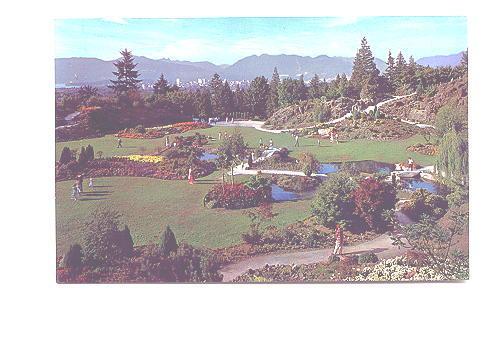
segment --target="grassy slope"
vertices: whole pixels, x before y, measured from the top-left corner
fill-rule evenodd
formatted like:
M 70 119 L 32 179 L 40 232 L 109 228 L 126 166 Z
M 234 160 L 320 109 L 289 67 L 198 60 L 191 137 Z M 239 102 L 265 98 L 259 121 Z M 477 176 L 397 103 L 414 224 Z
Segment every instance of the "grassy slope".
M 195 245 L 210 247 L 220 247 L 235 244 L 241 241 L 241 234 L 246 231 L 249 225 L 249 219 L 239 210 L 230 211 L 221 209 L 203 208 L 202 198 L 214 181 L 201 181 L 195 185 L 188 185 L 186 181 L 167 181 L 145 178 L 113 177 L 95 179 L 95 185 L 102 186 L 93 188 L 94 193 L 80 201 L 71 201 L 70 196 L 72 182 L 68 181 L 56 183 L 56 217 L 58 254 L 64 251 L 70 243 L 81 242 L 84 221 L 99 206 L 106 206 L 119 211 L 123 214 L 123 222 L 129 226 L 136 245 L 156 242 L 159 234 L 167 224 L 171 226 L 178 240 L 185 240 Z M 279 214 L 275 219 L 274 223 L 280 226 L 299 220 L 309 215 L 310 201 L 275 203 L 274 210 Z
M 267 144 L 272 138 L 275 146 L 280 147 L 286 147 L 295 153 L 306 151 L 314 154 L 319 161 L 326 162 L 364 160 L 375 160 L 393 163 L 405 160 L 410 156 L 419 164 L 426 165 L 435 163 L 433 157 L 405 151 L 407 146 L 424 141 L 419 135 L 404 140 L 383 142 L 364 140 L 359 140 L 337 144 L 332 144 L 326 140 L 322 140 L 322 146 L 318 147 L 315 139 L 300 138 L 300 148 L 294 148 L 294 141 L 290 134 L 275 134 L 259 131 L 254 128 L 237 128 L 242 134 L 247 143 L 252 147 L 258 147 L 260 137 Z M 152 152 L 157 147 L 164 143 L 164 139 L 139 140 L 135 139 L 123 139 L 123 148 L 116 148 L 117 142 L 115 136 L 109 135 L 104 137 L 77 141 L 56 143 L 56 158 L 58 159 L 64 146 L 68 146 L 72 149 L 79 149 L 83 146 L 90 144 L 94 147 L 95 153 L 102 151 L 105 157 L 109 156 L 135 154 L 140 153 L 140 148 L 145 148 L 147 152 Z M 232 133 L 235 128 L 219 127 L 213 127 L 208 129 L 200 130 L 199 133 L 209 135 L 217 139 L 219 131 Z M 213 141 L 211 145 L 216 146 L 217 141 Z M 187 135 L 194 132 L 184 133 Z

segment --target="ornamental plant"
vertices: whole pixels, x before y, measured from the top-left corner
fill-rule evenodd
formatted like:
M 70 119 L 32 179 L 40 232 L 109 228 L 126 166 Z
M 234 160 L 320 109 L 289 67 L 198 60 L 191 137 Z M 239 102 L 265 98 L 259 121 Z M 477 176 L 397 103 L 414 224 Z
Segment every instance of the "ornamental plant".
M 64 147 L 61 153 L 59 164 L 65 164 L 75 159 L 71 151 L 68 147 Z
M 380 231 L 389 226 L 389 220 L 386 216 L 386 212 L 394 209 L 396 201 L 396 192 L 393 186 L 385 182 L 375 178 L 370 177 L 360 180 L 357 187 L 352 194 L 355 206 L 355 215 L 356 215 L 363 219 L 367 226 L 373 230 Z
M 337 173 L 329 178 L 325 183 L 321 185 L 312 203 L 311 208 L 312 212 L 318 219 L 320 223 L 328 227 L 335 227 L 336 223 L 350 224 L 352 219 L 355 206 L 352 198 L 352 194 L 356 187 L 355 181 L 346 173 Z
M 167 256 L 174 252 L 178 249 L 178 245 L 176 239 L 176 238 L 169 225 L 168 224 L 165 231 L 161 234 L 160 238 L 160 242 L 158 248 L 160 255 Z
M 252 189 L 241 183 L 237 183 L 232 185 L 222 184 L 214 185 L 204 198 L 204 204 L 214 208 L 236 209 L 240 209 L 258 206 L 263 203 L 269 202 L 272 200 L 271 195 L 271 186 L 266 186 L 256 189 Z

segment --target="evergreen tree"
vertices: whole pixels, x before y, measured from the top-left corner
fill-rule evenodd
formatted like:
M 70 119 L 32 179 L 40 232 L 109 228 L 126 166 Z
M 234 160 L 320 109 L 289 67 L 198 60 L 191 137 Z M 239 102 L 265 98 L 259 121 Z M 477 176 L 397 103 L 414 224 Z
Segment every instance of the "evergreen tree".
M 81 147 L 81 148 L 79 155 L 77 163 L 81 166 L 86 164 L 88 160 L 87 161 L 86 151 L 85 147 Z
M 309 91 L 309 96 L 312 98 L 320 98 L 322 95 L 321 82 L 318 75 L 316 74 L 315 74 L 310 82 Z
M 115 80 L 111 80 L 111 85 L 107 86 L 110 88 L 118 95 L 125 94 L 131 91 L 137 90 L 141 81 L 138 79 L 139 75 L 138 71 L 135 69 L 137 65 L 134 61 L 131 51 L 125 50 L 121 51 L 122 58 L 119 60 L 113 63 L 117 70 L 113 74 L 118 78 Z
M 78 96 L 84 101 L 86 101 L 92 97 L 96 96 L 100 93 L 98 93 L 98 89 L 89 85 L 82 85 L 78 90 Z
M 85 153 L 86 159 L 87 161 L 91 161 L 95 159 L 94 151 L 93 147 L 90 145 L 89 144 L 86 148 Z
M 83 256 L 82 247 L 78 244 L 71 244 L 68 251 L 64 254 L 62 261 L 62 265 L 64 268 L 71 269 L 77 269 L 81 267 L 82 266 L 82 262 Z
M 405 80 L 407 72 L 407 65 L 405 59 L 402 54 L 403 53 L 399 52 L 396 60 L 395 79 L 395 85 L 396 89 L 402 88 L 405 84 Z
M 133 255 L 133 248 L 134 244 L 131 235 L 130 231 L 127 225 L 126 224 L 123 230 L 119 232 L 119 243 L 121 250 L 123 256 L 128 256 L 128 257 Z
M 74 158 L 70 149 L 69 148 L 65 146 L 62 151 L 61 154 L 59 162 L 60 164 L 64 164 L 69 162 L 73 160 Z
M 461 61 L 457 69 L 461 76 L 465 76 L 465 78 L 468 74 L 468 48 L 467 50 L 463 52 Z
M 222 105 L 224 114 L 227 115 L 233 112 L 234 110 L 234 100 L 233 93 L 230 88 L 228 81 L 225 81 L 225 82 L 222 89 L 221 94 Z
M 266 106 L 268 101 L 270 88 L 267 79 L 263 76 L 259 76 L 254 79 L 251 83 L 247 91 L 247 102 L 249 109 L 253 115 L 267 117 L 267 111 Z
M 302 101 L 307 99 L 307 88 L 304 82 L 304 80 L 303 75 L 301 75 L 296 87 L 296 92 L 298 100 Z
M 353 94 L 357 96 L 367 83 L 367 82 L 375 89 L 377 88 L 376 84 L 378 83 L 377 77 L 379 76 L 379 71 L 375 64 L 373 55 L 367 41 L 364 36 L 361 42 L 361 46 L 356 55 L 353 64 L 353 69 L 351 77 L 350 82 L 352 89 Z
M 234 109 L 238 112 L 246 112 L 247 110 L 246 103 L 245 105 L 246 98 L 244 90 L 241 89 L 239 84 L 237 84 L 234 94 Z
M 195 110 L 198 116 L 202 118 L 208 118 L 212 116 L 212 112 L 211 95 L 209 91 L 207 90 L 198 90 L 196 91 L 195 100 Z
M 165 95 L 170 89 L 170 87 L 167 80 L 165 79 L 163 74 L 161 74 L 158 80 L 154 83 L 153 88 L 155 96 L 156 95 Z
M 414 56 L 410 56 L 408 66 L 407 64 L 405 79 L 405 84 L 409 87 L 410 91 L 415 91 L 416 88 L 418 84 L 416 73 L 417 71 L 417 65 L 413 57 Z
M 279 101 L 279 93 L 280 79 L 278 71 L 276 67 L 275 66 L 274 70 L 270 84 L 270 94 L 268 100 L 268 114 L 273 114 L 279 107 L 280 106 Z
M 171 254 L 170 253 L 174 252 L 178 249 L 178 245 L 176 239 L 176 238 L 169 225 L 168 224 L 165 231 L 161 234 L 160 238 L 159 249 L 159 253 L 164 256 L 168 256 Z
M 215 73 L 212 78 L 210 84 L 209 84 L 211 92 L 211 102 L 214 116 L 219 117 L 226 117 L 225 112 L 223 105 L 223 82 L 219 74 Z
M 387 61 L 387 66 L 384 75 L 386 76 L 387 80 L 386 92 L 389 93 L 393 93 L 395 89 L 396 83 L 396 66 L 394 58 L 393 58 L 390 50 L 389 49 Z

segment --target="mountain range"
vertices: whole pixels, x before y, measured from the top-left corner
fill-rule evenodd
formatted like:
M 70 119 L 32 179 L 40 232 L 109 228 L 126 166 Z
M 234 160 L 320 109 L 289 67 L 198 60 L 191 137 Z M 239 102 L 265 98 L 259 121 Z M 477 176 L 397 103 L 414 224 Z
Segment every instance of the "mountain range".
M 249 56 L 239 60 L 231 65 L 216 65 L 207 61 L 199 62 L 182 61 L 166 59 L 152 59 L 136 55 L 135 60 L 142 80 L 147 83 L 155 81 L 162 72 L 171 83 L 179 79 L 183 82 L 188 81 L 195 81 L 199 79 L 210 79 L 215 72 L 223 78 L 230 80 L 250 80 L 262 75 L 270 78 L 276 66 L 281 77 L 291 77 L 296 78 L 303 74 L 304 80 L 309 80 L 317 73 L 321 79 L 333 78 L 338 74 L 351 75 L 353 61 L 353 57 L 331 57 L 324 55 L 314 57 L 294 55 L 273 55 L 263 54 Z M 103 60 L 96 58 L 73 57 L 73 58 L 55 58 L 56 85 L 80 85 L 84 84 L 99 85 L 106 85 L 114 76 L 111 72 L 115 70 L 113 63 L 117 60 Z M 430 66 L 457 65 L 461 58 L 462 52 L 454 55 L 426 57 L 419 59 L 417 63 Z M 385 70 L 387 63 L 375 57 L 375 63 L 381 72 Z

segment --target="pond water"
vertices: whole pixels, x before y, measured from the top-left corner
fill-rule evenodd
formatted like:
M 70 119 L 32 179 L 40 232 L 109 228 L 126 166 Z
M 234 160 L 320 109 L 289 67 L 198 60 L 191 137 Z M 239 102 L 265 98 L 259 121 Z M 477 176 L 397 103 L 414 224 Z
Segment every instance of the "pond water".
M 286 191 L 280 187 L 275 184 L 271 184 L 271 191 L 272 197 L 274 201 L 293 201 L 298 200 L 304 198 L 299 195 L 299 194 L 294 192 Z
M 200 156 L 200 160 L 209 161 L 216 160 L 219 156 L 217 154 L 213 154 L 208 152 L 205 152 Z
M 357 161 L 345 162 L 348 167 L 355 169 L 360 172 L 367 173 L 383 173 L 388 174 L 396 168 L 393 164 L 369 160 L 363 161 Z M 319 171 L 320 174 L 326 174 L 338 172 L 343 164 L 344 163 L 323 163 Z
M 431 193 L 438 194 L 439 194 L 443 193 L 444 189 L 442 186 L 434 182 L 426 181 L 422 179 L 418 178 L 414 179 L 403 179 L 401 180 L 402 186 L 406 189 L 411 191 L 415 191 L 418 189 L 424 189 Z

